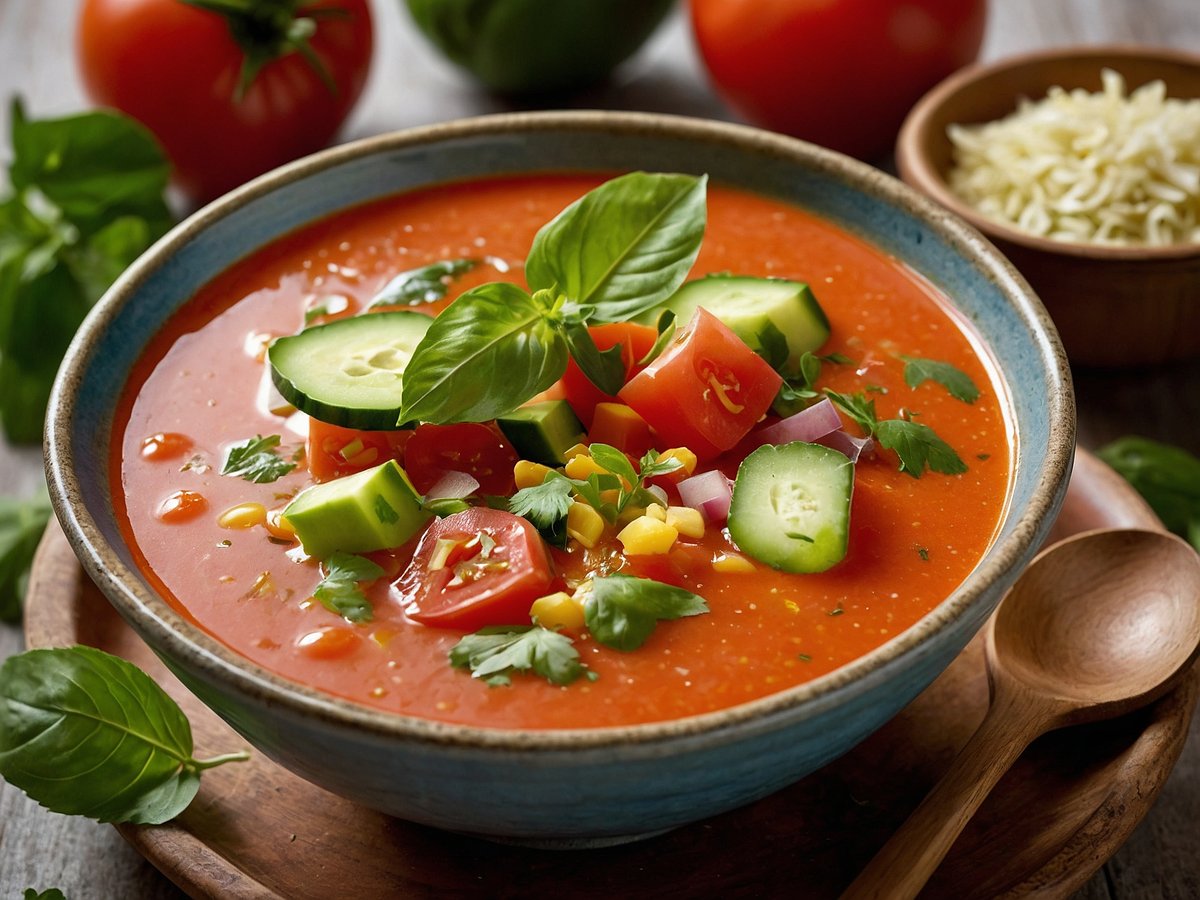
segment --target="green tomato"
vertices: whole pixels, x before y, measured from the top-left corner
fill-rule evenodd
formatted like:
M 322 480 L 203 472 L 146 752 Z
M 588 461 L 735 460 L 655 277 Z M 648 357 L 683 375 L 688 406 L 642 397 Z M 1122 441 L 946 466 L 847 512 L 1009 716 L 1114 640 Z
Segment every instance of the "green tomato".
M 641 46 L 668 12 L 675 0 L 405 0 L 411 14 L 422 32 L 452 61 L 473 73 L 483 84 L 494 91 L 511 94 L 548 93 L 577 89 L 596 83 Z

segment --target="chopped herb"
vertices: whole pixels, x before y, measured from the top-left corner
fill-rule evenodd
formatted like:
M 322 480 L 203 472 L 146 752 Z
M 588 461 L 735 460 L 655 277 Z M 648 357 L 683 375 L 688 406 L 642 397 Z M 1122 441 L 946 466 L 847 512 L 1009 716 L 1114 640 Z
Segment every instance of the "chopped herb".
M 991 458 L 991 454 L 987 453 L 980 453 L 976 455 L 976 459 L 980 461 L 985 461 Z
M 930 557 L 928 548 L 922 546 L 918 546 L 917 549 L 918 554 L 922 561 L 928 561 Z
M 643 366 L 647 365 L 660 355 L 674 336 L 677 329 L 675 311 L 668 309 L 661 312 L 656 322 L 656 327 L 658 334 L 655 342 L 651 348 L 638 363 Z
M 823 361 L 839 365 L 852 365 L 854 361 L 846 355 L 839 352 L 835 352 L 819 357 Z
M 432 264 L 400 273 L 387 283 L 371 301 L 368 308 L 387 306 L 418 306 L 445 298 L 450 281 L 475 268 L 480 260 L 468 258 L 459 258 L 436 262 Z
M 808 535 L 796 532 L 786 532 L 787 537 L 794 540 L 800 540 L 809 543 L 814 543 L 814 538 Z
M 541 676 L 554 685 L 568 685 L 583 675 L 594 681 L 596 676 L 582 664 L 571 639 L 564 634 L 536 626 L 486 628 L 474 634 L 464 636 L 451 650 L 449 656 L 452 667 L 470 669 L 472 677 L 482 679 L 491 686 L 506 686 L 510 684 L 510 673 L 527 672 Z
M 23 600 L 28 586 L 29 573 L 35 551 L 51 515 L 51 509 L 48 496 L 43 486 L 28 500 L 19 500 L 9 497 L 0 497 L 0 621 L 17 622 L 21 617 Z
M 845 611 L 843 606 L 842 601 L 839 601 L 836 607 L 832 610 L 827 611 L 827 616 L 833 617 L 843 615 Z
M 878 420 L 874 400 L 869 400 L 861 393 L 846 395 L 826 389 L 827 396 L 866 432 L 875 438 L 880 445 L 897 453 L 900 461 L 900 471 L 918 479 L 927 468 L 931 471 L 952 475 L 967 472 L 967 466 L 953 449 L 947 444 L 928 426 L 904 419 Z
M 812 657 L 808 654 L 804 653 L 798 653 L 796 658 L 801 661 L 806 663 L 812 661 Z
M 277 435 L 263 436 L 259 435 L 232 446 L 229 450 L 221 471 L 222 475 L 239 477 L 254 483 L 270 483 L 294 470 L 298 465 L 294 462 L 289 462 L 278 455 L 277 449 L 282 439 Z
M 624 651 L 635 650 L 643 644 L 661 620 L 669 620 L 706 613 L 710 610 L 703 598 L 684 589 L 643 578 L 615 574 L 593 579 L 584 605 L 586 625 L 593 637 L 602 644 Z
M 905 362 L 904 374 L 905 382 L 910 388 L 915 389 L 925 381 L 930 380 L 942 385 L 954 398 L 969 404 L 973 403 L 980 395 L 980 391 L 968 375 L 949 363 L 909 356 L 900 356 Z
M 867 384 L 863 389 L 868 393 L 873 393 L 881 395 L 888 395 L 888 388 L 874 384 Z
M 314 590 L 314 597 L 330 611 L 355 624 L 369 622 L 373 617 L 373 607 L 361 588 L 360 583 L 374 581 L 385 574 L 381 567 L 367 558 L 335 551 L 325 562 L 327 573 Z
M 565 520 L 571 503 L 571 495 L 574 489 L 572 481 L 560 473 L 552 470 L 545 477 L 542 484 L 519 490 L 507 501 L 507 509 L 514 514 L 526 518 L 540 531 L 553 529 L 560 520 Z
M 815 386 L 821 372 L 822 364 L 821 358 L 807 351 L 801 355 L 796 372 L 791 373 L 779 372 L 784 380 L 773 403 L 773 408 L 776 413 L 784 417 L 797 413 L 820 395 Z
M 1147 502 L 1169 530 L 1186 539 L 1200 551 L 1200 458 L 1182 448 L 1136 436 L 1125 436 L 1101 448 L 1096 454 L 1130 483 Z
M 754 334 L 759 346 L 759 353 L 770 366 L 778 372 L 785 367 L 790 355 L 790 349 L 785 335 L 773 322 L 767 319 L 760 330 Z

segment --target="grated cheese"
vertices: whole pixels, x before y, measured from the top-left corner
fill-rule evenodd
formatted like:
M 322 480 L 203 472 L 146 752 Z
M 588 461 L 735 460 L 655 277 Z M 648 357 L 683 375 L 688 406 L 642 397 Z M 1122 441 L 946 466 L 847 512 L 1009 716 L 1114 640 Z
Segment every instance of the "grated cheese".
M 976 126 L 951 125 L 947 131 L 954 146 L 955 166 L 948 179 L 952 189 L 982 214 L 1039 236 L 1058 240 L 1122 245 L 1200 242 L 1200 100 L 1168 99 L 1163 81 L 1148 83 L 1127 96 L 1123 76 L 1107 68 L 1102 74 L 1103 90 L 1097 93 L 1055 87 L 1040 101 L 1023 100 L 1016 112 L 1003 119 Z

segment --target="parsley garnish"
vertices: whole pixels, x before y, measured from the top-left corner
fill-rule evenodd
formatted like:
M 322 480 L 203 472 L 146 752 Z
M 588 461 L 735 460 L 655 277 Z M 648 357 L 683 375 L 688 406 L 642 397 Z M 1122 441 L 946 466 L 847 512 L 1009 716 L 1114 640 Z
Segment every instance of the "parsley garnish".
M 389 281 L 371 301 L 368 308 L 387 306 L 417 306 L 437 301 L 445 297 L 451 280 L 475 268 L 479 261 L 470 257 L 439 261 L 423 267 L 402 272 Z
M 374 562 L 363 557 L 335 551 L 325 562 L 327 573 L 314 591 L 314 596 L 325 608 L 353 623 L 369 622 L 373 617 L 373 608 L 360 587 L 361 582 L 374 581 L 384 575 L 384 570 Z
M 557 472 L 551 470 L 546 476 L 542 484 L 519 490 L 508 501 L 508 510 L 516 515 L 524 517 L 540 530 L 552 529 L 560 519 L 565 519 L 571 503 L 571 495 L 574 489 L 572 480 Z
M 919 479 L 927 467 L 931 471 L 952 475 L 967 472 L 967 467 L 958 454 L 926 425 L 902 419 L 878 420 L 874 400 L 868 400 L 863 393 L 846 395 L 826 389 L 827 396 L 854 421 L 883 447 L 895 451 L 900 459 L 899 470 Z
M 905 382 L 910 388 L 914 389 L 927 380 L 932 380 L 943 386 L 956 399 L 971 404 L 979 397 L 980 393 L 973 381 L 968 375 L 949 363 L 909 356 L 901 356 L 905 363 L 904 374 Z
M 1125 436 L 1100 449 L 1097 455 L 1120 474 L 1141 494 L 1168 529 L 1186 539 L 1200 551 L 1200 458 L 1182 448 L 1136 436 Z
M 470 669 L 472 677 L 481 679 L 493 687 L 510 685 L 510 674 L 514 672 L 529 672 L 542 676 L 553 685 L 567 685 L 584 675 L 593 680 L 597 677 L 582 664 L 570 638 L 564 634 L 536 626 L 488 628 L 462 638 L 451 650 L 449 656 L 452 667 Z
M 23 599 L 28 585 L 29 572 L 34 554 L 51 513 L 49 498 L 43 488 L 31 498 L 23 501 L 8 497 L 0 497 L 0 621 L 15 622 L 20 619 Z
M 827 611 L 827 616 L 834 617 L 843 615 L 845 611 L 842 602 L 840 600 L 834 609 Z
M 280 457 L 276 449 L 280 445 L 281 439 L 279 435 L 263 436 L 259 435 L 232 446 L 229 450 L 221 471 L 222 475 L 239 477 L 254 483 L 270 483 L 294 470 L 298 466 L 295 461 L 290 462 Z
M 602 644 L 624 651 L 634 650 L 641 646 L 653 631 L 660 620 L 670 620 L 707 613 L 709 609 L 703 598 L 684 589 L 647 579 L 616 574 L 593 579 L 588 597 L 585 601 L 585 622 L 593 637 Z
M 928 561 L 930 557 L 928 548 L 922 546 L 918 546 L 917 551 L 922 561 Z

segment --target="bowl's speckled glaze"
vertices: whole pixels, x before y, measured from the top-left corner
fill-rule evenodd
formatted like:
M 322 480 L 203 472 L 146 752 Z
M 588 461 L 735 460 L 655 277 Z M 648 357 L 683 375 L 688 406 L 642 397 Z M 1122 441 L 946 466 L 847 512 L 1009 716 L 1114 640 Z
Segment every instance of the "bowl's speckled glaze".
M 893 179 L 867 166 L 798 141 L 739 126 L 661 116 L 619 113 L 541 113 L 478 118 L 378 137 L 324 152 L 269 174 L 204 209 L 179 226 L 132 266 L 94 310 L 70 348 L 51 400 L 46 466 L 56 510 L 81 562 L 121 614 L 189 687 L 263 752 L 309 780 L 364 804 L 414 821 L 500 839 L 567 844 L 616 842 L 698 820 L 765 795 L 811 772 L 863 739 L 917 694 L 960 652 L 1045 537 L 1065 493 L 1074 443 L 1074 407 L 1065 355 L 1042 307 L 1016 272 L 974 231 Z M 114 519 L 108 472 L 114 403 L 136 358 L 169 316 L 212 276 L 276 237 L 341 209 L 391 193 L 456 179 L 533 170 L 635 170 L 707 172 L 714 180 L 784 199 L 823 215 L 898 257 L 946 293 L 977 330 L 1006 380 L 1016 441 L 1016 472 L 1007 512 L 995 544 L 965 583 L 917 625 L 861 659 L 821 679 L 735 708 L 682 720 L 626 728 L 536 732 L 466 728 L 382 713 L 289 682 L 244 660 L 179 616 L 140 576 Z

